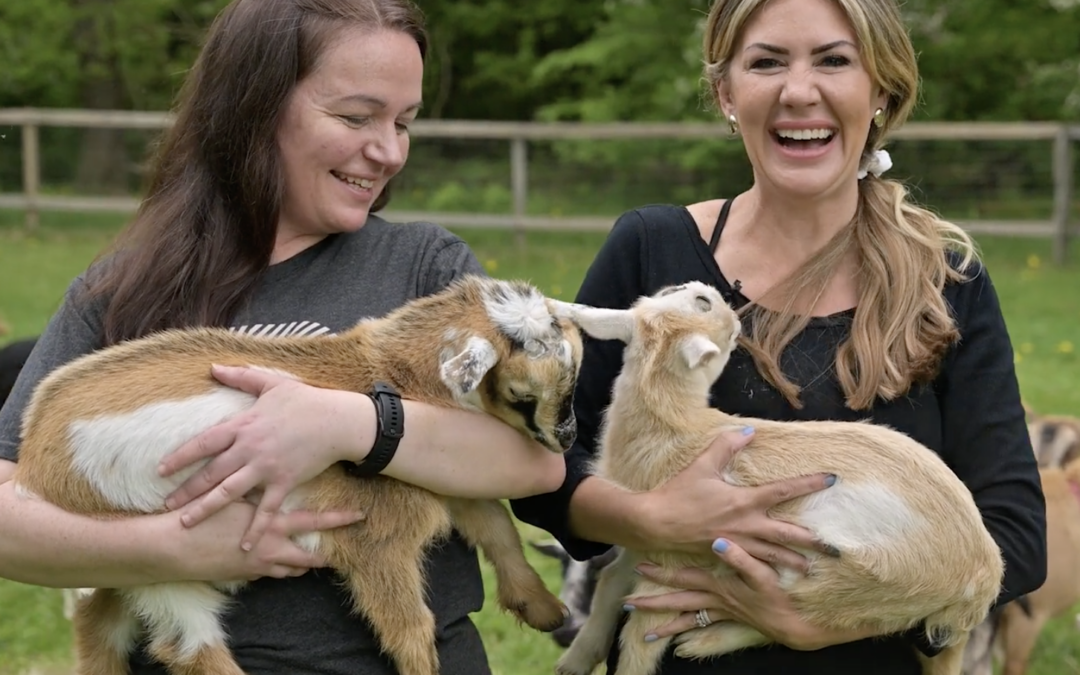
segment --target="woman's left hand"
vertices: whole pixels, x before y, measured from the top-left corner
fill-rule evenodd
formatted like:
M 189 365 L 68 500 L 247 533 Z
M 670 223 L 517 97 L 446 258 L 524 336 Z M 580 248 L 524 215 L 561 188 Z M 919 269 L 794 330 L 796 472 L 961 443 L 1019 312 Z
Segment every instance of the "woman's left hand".
M 799 616 L 787 593 L 780 585 L 780 576 L 772 566 L 753 557 L 727 539 L 717 539 L 712 550 L 736 572 L 719 578 L 706 569 L 690 568 L 669 572 L 649 564 L 640 564 L 637 569 L 645 577 L 656 582 L 685 590 L 649 597 L 630 597 L 625 601 L 637 611 L 682 611 L 678 618 L 654 631 L 657 637 L 671 636 L 696 628 L 696 612 L 706 609 L 711 622 L 730 620 L 750 625 L 772 640 L 795 650 L 809 651 L 873 636 L 873 631 L 832 631 L 810 625 Z
M 341 391 L 310 386 L 285 376 L 253 368 L 214 366 L 212 373 L 219 382 L 259 397 L 250 409 L 205 431 L 164 458 L 159 468 L 161 476 L 167 476 L 199 460 L 213 458 L 191 476 L 166 499 L 166 507 L 172 510 L 186 507 L 180 518 L 190 528 L 260 486 L 264 491 L 250 526 L 241 541 L 242 550 L 250 550 L 264 533 L 290 491 L 347 456 L 346 447 L 364 443 L 357 431 L 357 417 L 363 417 L 357 399 L 367 399 L 374 420 L 374 408 L 367 397 Z

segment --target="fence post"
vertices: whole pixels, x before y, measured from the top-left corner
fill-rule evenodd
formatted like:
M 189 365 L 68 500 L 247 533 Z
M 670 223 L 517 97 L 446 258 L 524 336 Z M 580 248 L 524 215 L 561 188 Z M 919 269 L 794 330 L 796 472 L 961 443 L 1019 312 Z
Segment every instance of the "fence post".
M 519 248 L 523 248 L 525 244 L 524 218 L 527 210 L 527 186 L 528 180 L 527 157 L 527 147 L 525 137 L 513 137 L 511 141 L 511 184 L 513 203 L 515 241 Z
M 25 224 L 28 229 L 34 229 L 38 227 L 40 220 L 38 200 L 40 184 L 40 160 L 39 127 L 34 124 L 23 124 L 22 129 L 22 151 L 23 189 L 26 203 Z
M 1054 186 L 1054 204 L 1053 221 L 1054 225 L 1053 246 L 1053 256 L 1055 263 L 1061 265 L 1066 262 L 1068 246 L 1073 177 L 1072 141 L 1069 127 L 1063 124 L 1054 138 L 1052 171 Z

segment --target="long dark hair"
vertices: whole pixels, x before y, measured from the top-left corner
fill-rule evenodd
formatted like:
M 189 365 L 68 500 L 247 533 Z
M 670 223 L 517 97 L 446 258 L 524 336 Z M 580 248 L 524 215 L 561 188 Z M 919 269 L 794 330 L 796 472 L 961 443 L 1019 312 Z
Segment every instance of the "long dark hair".
M 258 276 L 270 263 L 283 192 L 283 173 L 276 137 L 282 113 L 295 86 L 313 70 L 327 46 L 341 30 L 357 26 L 400 31 L 414 38 L 426 57 L 427 39 L 421 12 L 408 0 L 234 0 L 214 19 L 203 48 L 179 93 L 173 125 L 166 131 L 154 156 L 143 200 L 133 219 L 103 255 L 95 274 L 87 275 L 89 296 L 105 300 L 103 344 L 108 345 L 167 328 L 200 325 L 223 326 L 249 295 Z M 373 203 L 372 212 L 382 209 L 390 197 L 387 189 Z

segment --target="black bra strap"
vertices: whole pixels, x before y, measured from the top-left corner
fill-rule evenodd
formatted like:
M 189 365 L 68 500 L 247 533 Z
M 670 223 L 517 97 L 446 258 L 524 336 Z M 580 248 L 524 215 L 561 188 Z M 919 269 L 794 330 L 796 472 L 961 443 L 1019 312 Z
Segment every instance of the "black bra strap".
M 722 231 L 726 223 L 733 199 L 727 199 L 720 210 L 717 221 L 712 232 L 709 244 L 709 249 L 714 255 L 718 245 Z

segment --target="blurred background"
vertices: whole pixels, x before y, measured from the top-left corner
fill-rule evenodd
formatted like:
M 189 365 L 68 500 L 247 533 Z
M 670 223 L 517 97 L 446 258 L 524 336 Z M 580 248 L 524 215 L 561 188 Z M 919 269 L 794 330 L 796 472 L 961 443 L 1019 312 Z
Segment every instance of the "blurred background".
M 685 203 L 734 194 L 749 186 L 750 170 L 739 142 L 713 112 L 700 84 L 700 45 L 707 0 L 418 0 L 428 19 L 432 45 L 426 71 L 424 118 L 416 124 L 410 162 L 395 182 L 388 218 L 433 220 L 464 236 L 492 275 L 529 279 L 553 296 L 570 299 L 609 227 L 621 212 L 652 202 Z M 895 165 L 888 175 L 907 181 L 916 200 L 975 232 L 1001 297 L 1013 340 L 1024 399 L 1036 414 L 1080 415 L 1080 94 L 1080 0 L 905 0 L 903 8 L 919 56 L 923 92 L 912 120 L 887 144 Z M 118 229 L 137 204 L 147 151 L 169 120 L 168 108 L 210 22 L 226 0 L 1 0 L 0 5 L 0 345 L 40 333 L 68 285 Z M 69 671 L 71 641 L 58 592 L 0 581 L 0 674 Z M 559 650 L 547 636 L 526 632 L 489 605 L 478 618 L 498 675 L 550 673 Z M 1029 672 L 1044 675 L 1080 673 L 1080 636 L 1071 613 L 1057 617 L 1041 635 Z M 560 585 L 558 562 L 528 552 L 553 589 Z M 522 526 L 528 539 L 541 540 L 545 534 Z

